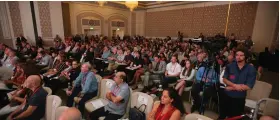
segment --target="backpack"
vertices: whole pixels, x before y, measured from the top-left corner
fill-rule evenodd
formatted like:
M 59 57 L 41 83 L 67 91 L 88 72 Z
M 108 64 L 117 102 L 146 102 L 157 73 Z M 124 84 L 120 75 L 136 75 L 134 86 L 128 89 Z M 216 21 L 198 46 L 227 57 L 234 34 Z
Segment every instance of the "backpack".
M 134 108 L 130 108 L 129 115 L 129 120 L 146 120 L 146 113 L 145 115 L 146 106 L 147 105 L 143 104 L 139 106 L 141 107 L 137 108 L 135 105 Z M 143 105 L 145 107 L 144 110 L 145 111 L 141 111 L 140 109 Z

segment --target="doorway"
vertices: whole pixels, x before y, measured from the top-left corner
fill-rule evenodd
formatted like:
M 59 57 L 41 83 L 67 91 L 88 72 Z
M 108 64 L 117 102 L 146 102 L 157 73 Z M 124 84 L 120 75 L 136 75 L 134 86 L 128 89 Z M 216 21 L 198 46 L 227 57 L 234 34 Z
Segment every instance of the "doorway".
M 116 37 L 117 35 L 122 39 L 124 35 L 124 30 L 118 29 L 116 30 L 112 30 L 112 37 Z
M 124 31 L 122 30 L 117 30 L 116 32 L 116 36 L 117 35 L 122 39 L 124 35 Z
M 89 36 L 95 35 L 94 36 L 96 35 L 100 35 L 101 33 L 99 29 L 84 29 L 84 33 L 88 35 Z

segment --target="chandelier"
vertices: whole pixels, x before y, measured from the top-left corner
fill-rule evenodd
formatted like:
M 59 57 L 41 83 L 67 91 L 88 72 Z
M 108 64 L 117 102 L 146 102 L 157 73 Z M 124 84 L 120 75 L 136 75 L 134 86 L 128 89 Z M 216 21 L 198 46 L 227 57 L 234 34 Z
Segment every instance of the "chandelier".
M 131 10 L 129 11 L 133 11 L 138 5 L 138 1 L 125 1 L 126 8 L 127 7 Z
M 99 5 L 100 6 L 102 7 L 105 3 L 108 3 L 105 1 L 96 1 Z

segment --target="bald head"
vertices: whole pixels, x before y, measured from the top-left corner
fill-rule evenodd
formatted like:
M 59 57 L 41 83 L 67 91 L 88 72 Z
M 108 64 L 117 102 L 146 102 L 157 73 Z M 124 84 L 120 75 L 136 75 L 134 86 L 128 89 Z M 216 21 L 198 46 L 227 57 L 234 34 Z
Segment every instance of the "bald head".
M 262 120 L 276 120 L 276 119 L 270 116 L 263 116 L 259 119 Z
M 81 118 L 81 114 L 79 110 L 73 107 L 71 108 L 66 109 L 61 115 L 60 114 L 59 120 L 81 120 L 82 116 Z
M 32 90 L 38 88 L 41 84 L 41 80 L 40 76 L 36 75 L 31 75 L 26 79 L 25 83 L 26 87 Z

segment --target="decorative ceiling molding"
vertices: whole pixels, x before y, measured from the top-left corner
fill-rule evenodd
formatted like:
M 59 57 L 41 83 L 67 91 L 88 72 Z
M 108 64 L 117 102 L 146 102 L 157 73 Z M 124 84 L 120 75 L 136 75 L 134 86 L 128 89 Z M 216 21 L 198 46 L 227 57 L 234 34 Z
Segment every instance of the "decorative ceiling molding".
M 173 2 L 159 3 L 160 4 L 151 5 L 146 7 L 146 9 L 160 8 L 165 7 L 176 6 L 181 5 L 192 4 L 197 3 L 201 3 L 205 1 L 183 1 L 181 2 L 175 1 Z
M 168 7 L 172 7 L 186 5 L 191 4 L 210 3 L 209 1 L 138 1 L 138 5 L 137 8 L 134 9 L 134 11 L 139 11 L 144 10 L 155 9 Z M 108 1 L 101 7 L 112 9 L 124 10 L 126 11 L 130 9 L 126 7 L 125 2 L 126 1 Z M 63 1 L 65 3 L 66 3 L 85 4 L 94 6 L 99 7 L 100 7 L 98 3 L 93 1 L 85 1 L 77 2 L 73 1 L 69 2 Z M 231 3 L 236 3 L 243 2 L 245 1 L 235 1 Z M 217 2 L 219 3 L 225 3 L 223 2 Z M 217 3 L 216 2 L 212 2 L 215 3 Z
M 155 8 L 159 8 L 166 7 L 182 5 L 189 4 L 205 2 L 206 1 L 139 1 L 138 4 L 137 8 L 134 9 L 135 11 L 151 9 Z M 125 2 L 126 1 L 109 1 L 101 7 L 115 9 L 128 10 L 130 9 L 126 7 Z M 96 6 L 98 6 L 98 3 L 94 2 L 85 1 L 83 2 L 65 2 L 68 3 L 75 3 L 84 4 L 88 4 Z
M 63 1 L 63 3 L 76 4 L 87 5 L 96 7 L 100 7 L 99 4 L 98 4 L 95 2 L 90 2 L 86 1 L 82 2 L 70 1 L 71 2 Z M 111 6 L 110 4 L 109 6 L 107 2 L 104 6 L 101 7 L 115 10 L 117 10 L 115 9 L 125 11 L 130 10 L 128 8 L 124 6 L 123 8 Z

